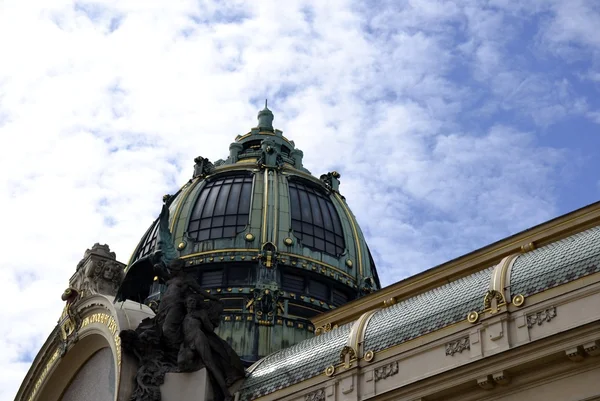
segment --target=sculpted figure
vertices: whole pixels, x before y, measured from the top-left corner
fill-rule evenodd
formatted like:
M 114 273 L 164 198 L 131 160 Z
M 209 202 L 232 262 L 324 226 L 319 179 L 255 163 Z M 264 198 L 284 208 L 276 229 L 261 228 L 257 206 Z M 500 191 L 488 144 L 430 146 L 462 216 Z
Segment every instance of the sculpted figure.
M 218 326 L 223 307 L 221 303 L 212 301 L 205 302 L 202 298 L 192 295 L 187 298 L 186 303 L 187 313 L 183 322 L 183 341 L 178 358 L 178 366 L 181 371 L 193 371 L 205 366 L 220 389 L 225 400 L 230 400 L 232 397 L 228 389 L 235 381 L 244 377 L 244 369 L 238 356 L 228 344 L 214 333 L 214 329 Z
M 167 347 L 174 349 L 178 349 L 183 340 L 181 329 L 182 323 L 186 314 L 186 309 L 185 300 L 194 293 L 197 297 L 210 299 L 217 302 L 219 298 L 204 293 L 194 277 L 184 271 L 185 262 L 180 259 L 176 259 L 170 264 L 169 268 L 170 278 L 167 282 L 167 288 L 161 299 L 156 317 L 158 324 L 162 331 L 163 338 Z

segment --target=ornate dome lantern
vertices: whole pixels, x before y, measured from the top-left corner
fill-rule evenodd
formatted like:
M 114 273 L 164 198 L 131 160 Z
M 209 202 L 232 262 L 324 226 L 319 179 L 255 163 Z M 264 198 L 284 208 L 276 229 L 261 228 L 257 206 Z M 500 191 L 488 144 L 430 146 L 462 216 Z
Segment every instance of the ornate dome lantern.
M 218 333 L 229 341 L 242 359 L 251 362 L 313 335 L 314 328 L 309 319 L 380 287 L 374 263 L 357 222 L 339 191 L 340 174 L 332 171 L 316 179 L 302 164 L 303 153 L 279 130 L 272 128 L 273 114 L 266 106 L 258 115 L 258 126 L 245 135 L 237 137 L 229 148 L 229 158 L 212 163 L 206 158 L 196 157 L 192 179 L 175 194 L 164 198 L 169 214 L 168 227 L 172 244 L 188 269 L 196 274 L 199 283 L 207 292 L 220 297 L 226 308 Z M 129 282 L 151 272 L 136 272 L 130 269 L 135 261 L 152 253 L 161 241 L 160 222 L 158 218 L 150 227 L 136 248 L 128 265 Z M 151 279 L 129 290 L 127 297 L 153 305 L 159 302 L 164 283 Z

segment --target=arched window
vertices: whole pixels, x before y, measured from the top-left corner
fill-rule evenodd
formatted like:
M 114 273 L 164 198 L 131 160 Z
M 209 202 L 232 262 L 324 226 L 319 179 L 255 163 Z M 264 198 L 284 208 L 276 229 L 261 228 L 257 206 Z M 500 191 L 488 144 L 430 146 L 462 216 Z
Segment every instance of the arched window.
M 300 240 L 303 246 L 337 256 L 343 253 L 345 246 L 343 232 L 339 216 L 331 200 L 323 191 L 318 188 L 305 184 L 299 180 L 290 180 L 289 184 L 291 215 L 292 228 L 294 233 Z
M 159 224 L 158 220 L 153 223 L 153 224 L 148 230 L 144 238 L 142 243 L 139 247 L 133 260 L 134 261 L 139 259 L 151 253 L 154 249 L 156 245 L 157 239 L 157 235 Z
M 206 183 L 199 196 L 193 209 L 188 228 L 188 236 L 199 241 L 233 237 L 244 229 L 248 223 L 252 190 L 252 174 L 237 174 L 219 177 Z

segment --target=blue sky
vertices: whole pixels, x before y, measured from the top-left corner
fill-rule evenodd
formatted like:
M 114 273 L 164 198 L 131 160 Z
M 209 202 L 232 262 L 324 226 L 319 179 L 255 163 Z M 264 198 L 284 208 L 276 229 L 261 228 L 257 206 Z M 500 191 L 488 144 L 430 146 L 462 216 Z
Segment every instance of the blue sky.
M 8 0 L 0 3 L 0 133 L 0 205 L 5 209 L 2 272 L 6 299 L 20 300 L 0 315 L 9 324 L 0 329 L 5 346 L 0 352 L 0 401 L 12 399 L 34 355 L 52 329 L 63 307 L 59 298 L 84 251 L 96 242 L 107 243 L 124 262 L 159 210 L 163 193 L 173 193 L 192 176 L 193 158 L 199 155 L 215 160 L 227 156 L 229 143 L 252 127 L 266 97 L 275 115 L 274 124 L 305 153 L 305 166 L 317 176 L 332 169 L 341 172 L 341 190 L 358 219 L 372 249 L 384 284 L 388 284 L 600 199 L 599 161 L 600 87 L 600 7 L 594 0 L 386 1 L 371 2 L 286 0 L 285 5 L 275 1 L 183 1 L 172 4 L 156 1 L 94 1 L 43 0 L 27 2 Z

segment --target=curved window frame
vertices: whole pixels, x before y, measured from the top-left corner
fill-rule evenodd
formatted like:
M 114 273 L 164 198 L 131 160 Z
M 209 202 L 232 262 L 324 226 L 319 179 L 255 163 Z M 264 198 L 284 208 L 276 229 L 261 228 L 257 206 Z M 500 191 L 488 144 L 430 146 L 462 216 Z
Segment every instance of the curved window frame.
M 199 242 L 227 238 L 232 238 L 244 231 L 249 223 L 252 204 L 252 199 L 254 180 L 253 174 L 249 172 L 221 175 L 205 182 L 204 186 L 200 190 L 193 206 L 186 233 L 189 238 Z
M 156 246 L 159 223 L 158 218 L 150 227 L 147 231 L 142 243 L 136 251 L 135 257 L 132 260 L 132 262 L 137 260 L 149 254 L 154 250 Z
M 343 254 L 346 248 L 344 233 L 340 216 L 330 196 L 322 189 L 304 180 L 296 178 L 288 178 L 288 185 L 290 204 L 290 215 L 291 227 L 294 234 L 305 247 L 337 257 Z

